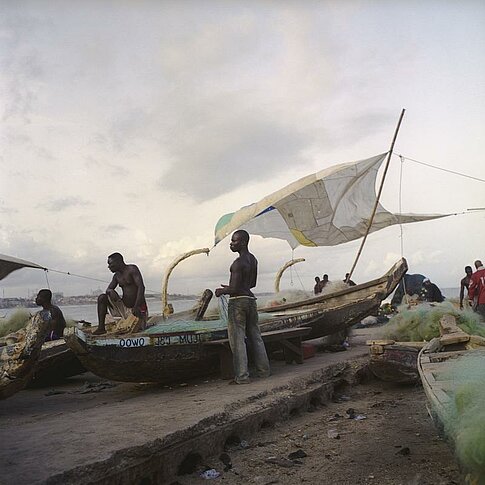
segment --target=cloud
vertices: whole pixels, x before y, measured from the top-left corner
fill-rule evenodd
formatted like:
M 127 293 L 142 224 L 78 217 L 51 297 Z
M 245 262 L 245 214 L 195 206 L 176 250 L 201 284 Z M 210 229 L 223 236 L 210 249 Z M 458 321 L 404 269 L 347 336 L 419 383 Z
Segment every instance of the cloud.
M 102 229 L 103 231 L 108 233 L 119 232 L 128 230 L 128 228 L 124 226 L 117 224 L 111 224 L 113 225 L 103 226 Z
M 72 196 L 61 198 L 51 200 L 40 205 L 50 211 L 55 212 L 64 210 L 72 207 L 85 206 L 93 204 L 92 203 L 78 197 Z

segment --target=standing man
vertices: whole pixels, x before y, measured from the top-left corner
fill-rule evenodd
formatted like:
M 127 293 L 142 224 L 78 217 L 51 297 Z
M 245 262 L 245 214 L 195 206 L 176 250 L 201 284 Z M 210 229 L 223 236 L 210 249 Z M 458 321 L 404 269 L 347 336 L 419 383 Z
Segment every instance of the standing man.
M 36 296 L 35 302 L 38 306 L 42 306 L 44 310 L 47 310 L 51 316 L 51 320 L 49 324 L 49 330 L 45 341 L 52 341 L 61 339 L 66 326 L 66 322 L 62 312 L 58 306 L 52 304 L 52 292 L 48 289 L 41 289 Z
M 317 275 L 315 278 L 314 293 L 314 295 L 320 294 L 322 290 L 321 289 L 320 284 L 321 286 L 321 281 L 319 277 Z
M 229 285 L 223 285 L 215 290 L 216 297 L 223 295 L 229 295 L 228 314 L 228 333 L 230 346 L 233 354 L 234 380 L 230 384 L 246 384 L 250 382 L 249 378 L 248 361 L 245 339 L 246 335 L 253 352 L 257 377 L 268 377 L 270 373 L 269 362 L 258 324 L 258 315 L 256 303 L 256 299 L 250 289 L 256 287 L 257 273 L 257 259 L 248 251 L 249 235 L 245 230 L 238 230 L 232 234 L 230 245 L 231 251 L 239 253 L 239 257 L 234 261 L 230 268 L 230 276 Z
M 328 283 L 329 283 L 328 274 L 324 274 L 323 277 L 323 278 L 320 282 L 320 294 Z
M 471 277 L 473 273 L 472 268 L 471 266 L 465 266 L 465 271 L 466 275 L 465 276 L 460 282 L 460 298 L 459 302 L 460 306 L 460 309 L 463 309 L 464 292 L 465 288 L 468 290 Z
M 481 261 L 477 260 L 475 263 L 476 271 L 472 274 L 468 290 L 468 297 L 472 305 L 474 297 L 477 297 L 477 303 L 475 311 L 481 315 L 485 321 L 485 269 Z
M 97 304 L 98 318 L 99 324 L 97 330 L 93 333 L 98 335 L 106 333 L 105 324 L 106 315 L 108 310 L 113 317 L 127 318 L 130 313 L 141 319 L 141 329 L 145 328 L 146 321 L 148 314 L 148 310 L 145 298 L 145 288 L 142 276 L 138 267 L 133 264 L 125 264 L 123 257 L 120 253 L 112 253 L 108 258 L 108 267 L 114 275 L 112 280 L 104 294 L 99 295 Z M 115 289 L 119 285 L 123 291 L 121 299 Z

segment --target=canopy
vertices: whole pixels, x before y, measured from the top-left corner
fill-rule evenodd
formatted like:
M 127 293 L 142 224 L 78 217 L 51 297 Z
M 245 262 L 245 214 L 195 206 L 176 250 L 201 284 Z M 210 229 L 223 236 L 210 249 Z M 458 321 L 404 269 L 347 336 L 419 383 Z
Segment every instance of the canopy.
M 377 196 L 375 189 L 377 173 L 387 154 L 387 152 L 368 159 L 336 165 L 302 178 L 252 204 L 220 218 L 215 227 L 215 245 L 236 229 L 243 229 L 252 234 L 286 240 L 293 249 L 299 245 L 310 246 L 333 246 L 364 237 Z M 374 232 L 390 225 L 428 220 L 447 216 L 452 214 L 439 215 L 435 214 L 393 214 L 388 211 L 379 203 L 370 232 Z
M 0 254 L 0 280 L 2 280 L 11 273 L 16 270 L 26 267 L 42 269 L 46 269 L 45 268 L 35 263 L 21 259 Z

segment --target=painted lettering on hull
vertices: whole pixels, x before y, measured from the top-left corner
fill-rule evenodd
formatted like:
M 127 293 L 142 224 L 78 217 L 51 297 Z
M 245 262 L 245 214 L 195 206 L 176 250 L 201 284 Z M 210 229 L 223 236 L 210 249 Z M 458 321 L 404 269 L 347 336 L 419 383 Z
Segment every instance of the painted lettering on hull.
M 137 347 L 141 347 L 145 345 L 145 340 L 142 336 L 138 338 L 132 338 L 120 339 L 119 343 L 120 347 L 124 348 Z

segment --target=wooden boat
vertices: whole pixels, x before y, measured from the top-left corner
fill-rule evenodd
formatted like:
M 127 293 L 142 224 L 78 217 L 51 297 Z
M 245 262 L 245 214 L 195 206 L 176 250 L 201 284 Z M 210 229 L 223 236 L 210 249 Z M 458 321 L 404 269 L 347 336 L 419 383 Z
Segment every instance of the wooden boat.
M 23 338 L 13 345 L 7 345 L 0 347 L 0 398 L 6 398 L 17 392 L 25 387 L 31 379 L 40 355 L 42 345 L 46 337 L 49 327 L 50 318 L 50 313 L 45 311 L 41 311 L 32 316 L 23 334 Z
M 227 338 L 227 326 L 220 320 L 205 320 L 185 319 L 177 321 L 177 315 L 172 315 L 164 324 L 140 333 L 133 334 L 96 336 L 88 334 L 79 329 L 70 329 L 65 336 L 65 340 L 84 366 L 90 371 L 104 378 L 132 382 L 157 382 L 164 383 L 183 382 L 191 378 L 207 375 L 218 370 L 219 358 L 217 346 L 204 344 Z M 378 309 L 380 304 L 395 288 L 407 269 L 406 261 L 402 259 L 397 263 L 381 278 L 342 290 L 295 303 L 260 310 L 260 326 L 262 332 L 267 332 L 302 327 L 307 327 L 311 329 L 304 339 L 309 339 L 333 334 L 348 327 Z M 179 324 L 178 330 L 173 330 Z
M 388 382 L 392 382 L 404 384 L 414 383 L 420 380 L 417 365 L 417 360 L 419 351 L 425 344 L 425 342 L 397 342 L 393 340 L 370 340 L 366 343 L 371 346 L 369 350 L 370 354 L 369 368 L 374 375 L 379 379 Z
M 70 377 L 84 373 L 86 370 L 77 357 L 67 345 L 64 339 L 53 341 L 45 342 L 42 346 L 39 358 L 36 366 L 29 386 L 36 386 L 49 385 L 60 382 Z
M 418 370 L 428 402 L 428 411 L 437 427 L 441 432 L 445 430 L 447 408 L 455 397 L 455 393 L 463 383 L 456 379 L 450 380 L 448 375 L 451 367 L 456 360 L 464 356 L 477 355 L 483 358 L 483 368 L 485 368 L 485 338 L 479 336 L 469 335 L 461 330 L 456 324 L 455 318 L 451 315 L 445 315 L 440 322 L 440 329 L 441 337 L 432 339 L 420 352 L 418 356 Z M 483 476 L 477 475 L 476 471 L 465 469 L 466 483 L 483 483 Z M 454 445 L 454 437 L 448 434 L 446 436 Z

